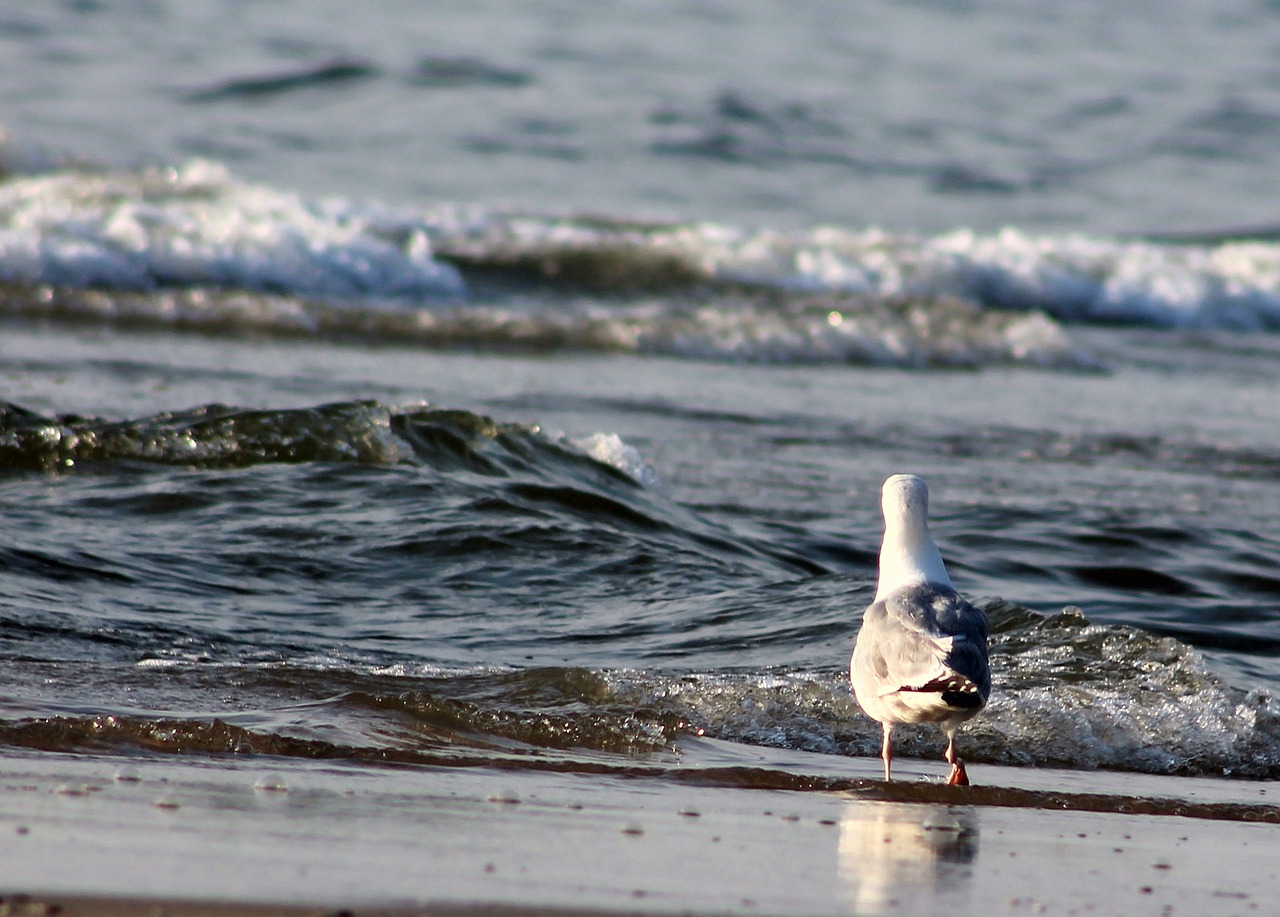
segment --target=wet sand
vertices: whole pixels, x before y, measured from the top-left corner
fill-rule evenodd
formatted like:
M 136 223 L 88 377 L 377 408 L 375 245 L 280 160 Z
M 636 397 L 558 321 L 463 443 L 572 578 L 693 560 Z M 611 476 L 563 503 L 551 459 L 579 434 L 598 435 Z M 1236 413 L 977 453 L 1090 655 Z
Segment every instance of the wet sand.
M 567 913 L 838 914 L 950 913 L 1263 914 L 1280 898 L 1280 864 L 1273 784 L 972 766 L 973 792 L 934 785 L 941 763 L 902 761 L 902 786 L 890 789 L 873 778 L 879 763 L 697 741 L 686 744 L 665 778 L 496 768 L 376 769 L 321 762 L 9 754 L 0 766 L 0 913 L 109 915 L 143 913 L 172 915 L 377 913 L 454 915 Z M 745 784 L 753 774 L 793 775 L 811 790 L 758 789 L 727 784 L 735 772 Z

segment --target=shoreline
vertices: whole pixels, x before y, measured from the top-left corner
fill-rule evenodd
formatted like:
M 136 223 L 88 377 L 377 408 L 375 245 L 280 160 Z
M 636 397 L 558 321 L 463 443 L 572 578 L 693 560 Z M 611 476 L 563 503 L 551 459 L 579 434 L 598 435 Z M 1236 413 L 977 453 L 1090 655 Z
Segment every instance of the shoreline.
M 989 785 L 947 797 L 919 777 L 937 770 L 932 762 L 903 761 L 905 801 L 854 789 L 777 790 L 697 783 L 697 772 L 729 763 L 799 772 L 827 764 L 826 780 L 854 782 L 880 763 L 714 743 L 691 743 L 682 756 L 691 779 L 679 782 L 622 776 L 472 768 L 372 768 L 326 762 L 11 754 L 0 760 L 0 905 L 10 914 L 81 914 L 94 917 L 139 913 L 210 917 L 231 913 L 277 917 L 340 913 L 461 917 L 623 914 L 833 914 L 1015 911 L 1130 913 L 1248 914 L 1280 895 L 1271 824 L 1123 811 L 1126 800 L 1162 797 L 1200 806 L 1247 806 L 1249 811 L 1276 811 L 1267 801 L 1271 783 L 973 767 Z M 1090 793 L 1118 801 L 1109 811 L 1050 808 L 1051 790 L 1064 798 Z M 983 804 L 981 798 L 1015 790 L 1033 805 Z

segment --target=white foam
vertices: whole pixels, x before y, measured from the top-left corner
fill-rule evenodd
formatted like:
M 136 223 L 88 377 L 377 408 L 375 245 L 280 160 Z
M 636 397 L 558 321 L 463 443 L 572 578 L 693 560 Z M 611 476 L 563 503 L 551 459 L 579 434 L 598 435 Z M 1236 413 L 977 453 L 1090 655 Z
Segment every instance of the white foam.
M 640 268 L 661 258 L 684 265 L 687 275 L 715 281 L 799 292 L 859 293 L 880 296 L 956 296 L 994 308 L 1044 312 L 1067 321 L 1136 323 L 1168 327 L 1268 330 L 1280 328 L 1280 245 L 1268 242 L 1229 241 L 1205 245 L 1170 244 L 1076 234 L 1038 235 L 1011 228 L 988 234 L 962 229 L 935 236 L 827 226 L 793 234 L 768 229 L 750 230 L 709 223 L 648 225 L 569 217 L 442 209 L 426 218 L 441 249 L 462 252 L 481 261 L 553 264 L 567 254 L 593 253 L 618 260 L 633 257 Z
M 604 293 L 738 285 L 797 293 L 933 299 L 956 297 L 994 311 L 1011 310 L 1037 317 L 1020 325 L 1008 323 L 992 334 L 923 340 L 863 316 L 830 324 L 780 309 L 726 308 L 724 303 L 677 321 L 668 303 L 655 326 L 636 313 L 601 319 L 592 329 L 620 337 L 620 347 L 736 359 L 952 364 L 1022 361 L 1061 363 L 1064 343 L 1044 316 L 1075 322 L 1126 322 L 1167 327 L 1280 330 L 1280 245 L 1264 242 L 1179 245 L 1075 235 L 1035 235 L 1012 228 L 989 234 L 962 229 L 933 237 L 825 226 L 799 233 L 734 228 L 710 223 L 650 224 L 445 206 L 427 210 L 315 199 L 235 179 L 216 163 L 195 159 L 178 168 L 102 174 L 70 170 L 0 182 L 0 279 L 67 286 L 139 290 L 207 287 L 286 294 L 333 301 L 462 299 L 467 292 L 459 271 L 437 254 L 477 267 L 539 271 L 555 283 L 599 285 Z
M 1213 246 L 1187 246 L 1094 238 L 1082 235 L 1034 236 L 1011 228 L 991 235 L 962 230 L 931 238 L 892 236 L 878 231 L 852 232 L 826 229 L 794 239 L 795 276 L 785 280 L 792 286 L 812 285 L 885 295 L 954 295 L 996 307 L 1023 310 L 1041 310 L 1064 320 L 1084 322 L 1123 322 L 1171 327 L 1214 328 L 1248 331 L 1280 328 L 1280 245 L 1258 242 L 1227 242 Z M 722 269 L 730 273 L 740 269 L 729 260 Z
M 66 171 L 0 183 L 0 278 L 9 281 L 146 290 L 166 286 L 208 286 L 279 292 L 319 298 L 453 298 L 465 293 L 458 271 L 434 259 L 425 232 L 371 209 L 363 210 L 344 201 L 309 201 L 293 194 L 232 179 L 219 164 L 195 160 L 175 169 L 153 169 L 134 173 L 100 174 Z
M 784 307 L 742 301 L 703 307 L 691 313 L 670 312 L 650 318 L 636 337 L 636 347 L 642 351 L 710 359 L 783 364 L 843 363 L 911 367 L 973 367 L 1002 364 L 1024 364 L 1077 369 L 1096 369 L 1097 361 L 1075 345 L 1060 325 L 1040 313 L 1020 314 L 988 312 L 954 299 L 920 299 L 911 301 L 796 302 Z
M 618 434 L 600 432 L 582 438 L 570 440 L 571 444 L 597 461 L 617 469 L 646 487 L 655 487 L 659 484 L 656 470 L 644 460 L 639 450 L 624 441 Z

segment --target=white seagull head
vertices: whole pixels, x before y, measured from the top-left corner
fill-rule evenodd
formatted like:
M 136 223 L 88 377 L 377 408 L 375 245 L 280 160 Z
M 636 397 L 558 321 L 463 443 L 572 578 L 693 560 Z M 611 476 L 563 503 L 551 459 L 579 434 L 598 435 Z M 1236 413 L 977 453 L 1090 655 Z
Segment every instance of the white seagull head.
M 882 490 L 882 507 L 885 529 L 880 556 L 876 602 L 904 586 L 926 584 L 953 588 L 939 551 L 928 530 L 928 488 L 923 478 L 910 474 L 894 474 L 885 481 Z

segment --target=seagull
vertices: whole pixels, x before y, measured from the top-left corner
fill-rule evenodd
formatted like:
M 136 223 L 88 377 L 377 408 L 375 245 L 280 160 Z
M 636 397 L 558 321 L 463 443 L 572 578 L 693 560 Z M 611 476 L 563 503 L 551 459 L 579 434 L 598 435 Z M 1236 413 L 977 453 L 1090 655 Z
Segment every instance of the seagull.
M 858 703 L 865 713 L 882 724 L 884 777 L 890 779 L 893 728 L 900 723 L 937 723 L 948 738 L 944 757 L 951 766 L 947 785 L 969 785 L 966 769 L 954 751 L 956 730 L 984 707 L 991 691 L 988 658 L 988 624 L 985 613 L 957 595 L 928 527 L 928 489 L 924 479 L 912 474 L 895 474 L 885 481 L 881 492 L 885 529 L 880 555 L 877 591 L 862 620 L 850 664 L 851 683 Z

